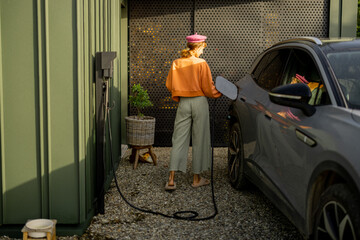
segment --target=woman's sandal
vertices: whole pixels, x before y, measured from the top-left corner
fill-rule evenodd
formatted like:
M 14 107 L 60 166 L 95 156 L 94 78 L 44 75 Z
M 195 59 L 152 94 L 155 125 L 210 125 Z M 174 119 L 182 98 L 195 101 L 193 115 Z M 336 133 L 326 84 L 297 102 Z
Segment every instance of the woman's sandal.
M 171 191 L 176 189 L 176 184 L 174 181 L 174 185 L 169 185 L 169 182 L 167 182 L 165 186 L 165 190 L 167 191 Z
M 196 188 L 199 187 L 207 185 L 211 184 L 209 183 L 211 182 L 207 179 L 203 178 L 202 177 L 198 183 L 194 185 L 194 184 L 193 182 L 192 187 Z

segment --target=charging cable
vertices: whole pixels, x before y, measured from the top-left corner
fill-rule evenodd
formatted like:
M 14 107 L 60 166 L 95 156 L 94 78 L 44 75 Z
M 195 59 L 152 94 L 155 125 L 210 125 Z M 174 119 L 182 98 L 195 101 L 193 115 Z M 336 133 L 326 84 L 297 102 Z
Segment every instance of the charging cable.
M 151 214 L 158 215 L 168 218 L 172 218 L 182 220 L 195 221 L 199 221 L 208 220 L 214 218 L 218 213 L 218 211 L 215 199 L 214 190 L 213 170 L 214 154 L 214 127 L 215 123 L 214 121 L 215 117 L 214 115 L 214 111 L 216 104 L 216 98 L 214 101 L 213 107 L 212 130 L 211 140 L 212 144 L 212 150 L 211 173 L 211 183 L 212 199 L 214 208 L 214 212 L 211 216 L 201 218 L 197 218 L 199 214 L 195 211 L 190 210 L 180 211 L 173 213 L 173 215 L 169 215 L 156 211 L 140 208 L 134 205 L 127 200 L 121 191 L 117 180 L 114 162 L 113 160 L 112 141 L 111 127 L 110 112 L 111 108 L 107 106 L 106 109 L 107 112 L 108 128 L 110 144 L 110 158 L 112 166 L 112 170 L 114 175 L 114 179 L 116 186 L 117 190 L 124 201 L 131 207 L 137 210 L 142 212 Z

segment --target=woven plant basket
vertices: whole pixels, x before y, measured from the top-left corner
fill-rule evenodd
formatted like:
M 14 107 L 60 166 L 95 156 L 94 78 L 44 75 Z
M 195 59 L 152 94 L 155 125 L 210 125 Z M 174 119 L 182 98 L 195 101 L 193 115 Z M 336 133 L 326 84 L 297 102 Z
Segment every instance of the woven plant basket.
M 139 120 L 136 116 L 128 116 L 130 117 L 125 117 L 126 122 L 127 140 L 127 144 L 135 146 L 149 146 L 154 144 L 155 126 L 155 117 L 145 116 Z

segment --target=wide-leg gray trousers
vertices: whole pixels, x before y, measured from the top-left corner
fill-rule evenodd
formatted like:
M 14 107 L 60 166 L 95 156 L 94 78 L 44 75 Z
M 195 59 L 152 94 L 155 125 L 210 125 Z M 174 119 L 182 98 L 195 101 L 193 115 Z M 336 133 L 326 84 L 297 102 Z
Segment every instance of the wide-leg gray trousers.
M 179 171 L 186 172 L 187 160 L 190 141 L 190 136 L 192 136 L 192 166 L 194 174 L 199 174 L 204 171 L 209 170 L 211 165 L 211 146 L 210 131 L 209 108 L 207 97 L 201 96 L 199 97 L 181 97 L 177 110 L 172 141 L 172 147 L 170 161 L 169 171 Z

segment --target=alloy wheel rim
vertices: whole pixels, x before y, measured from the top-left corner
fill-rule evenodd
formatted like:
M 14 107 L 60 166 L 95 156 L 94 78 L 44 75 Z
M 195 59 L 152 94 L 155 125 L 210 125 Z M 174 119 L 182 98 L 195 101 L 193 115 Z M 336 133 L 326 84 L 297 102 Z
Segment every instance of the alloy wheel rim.
M 229 151 L 230 151 L 231 157 L 231 166 L 229 166 L 230 170 L 230 177 L 233 182 L 236 181 L 238 175 L 239 167 L 239 158 L 240 146 L 239 142 L 238 133 L 235 131 L 233 131 L 231 135 L 231 143 Z
M 338 202 L 334 201 L 329 201 L 323 208 L 321 214 L 319 223 L 316 230 L 317 232 L 317 239 L 330 239 L 339 240 L 356 239 L 354 228 L 350 217 L 348 213 L 344 207 Z

